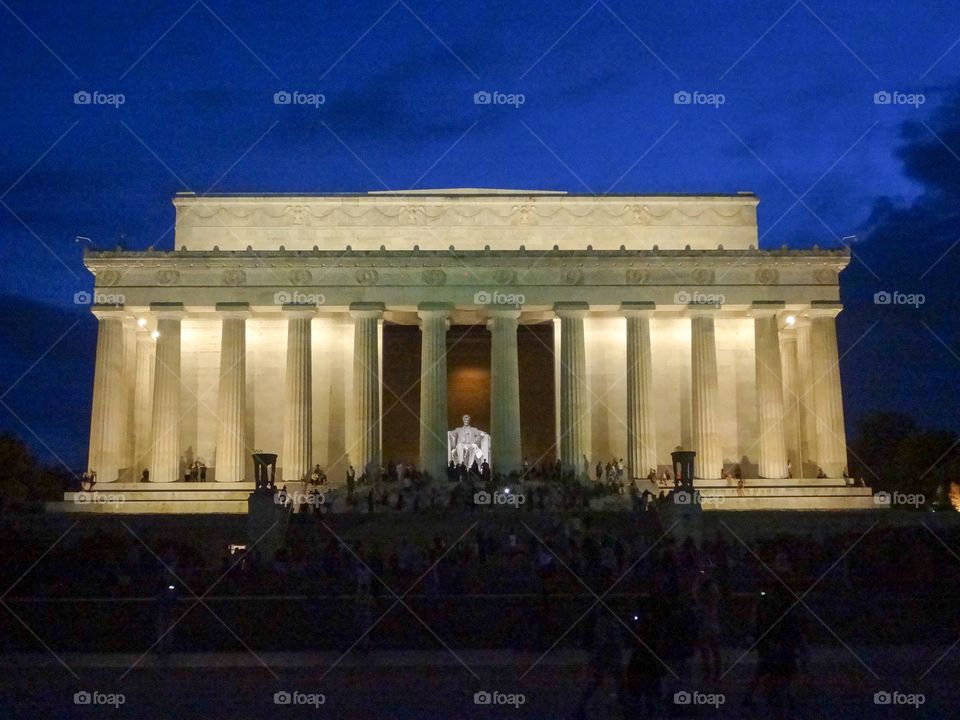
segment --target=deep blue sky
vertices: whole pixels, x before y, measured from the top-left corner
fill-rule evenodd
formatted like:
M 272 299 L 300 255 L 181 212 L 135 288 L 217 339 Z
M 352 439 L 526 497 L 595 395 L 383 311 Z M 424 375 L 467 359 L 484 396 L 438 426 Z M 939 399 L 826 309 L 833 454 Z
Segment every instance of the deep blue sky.
M 0 425 L 75 468 L 84 465 L 96 324 L 71 298 L 91 285 L 75 236 L 88 236 L 96 247 L 171 248 L 174 192 L 319 192 L 475 186 L 571 190 L 575 192 L 757 192 L 763 247 L 833 245 L 848 235 L 856 257 L 841 279 L 845 310 L 839 328 L 849 427 L 873 409 L 901 409 L 925 424 L 959 428 L 957 286 L 960 191 L 960 11 L 955 2 L 664 2 L 638 5 L 621 0 L 545 3 L 369 2 L 306 4 L 175 2 L 132 7 L 126 2 L 52 4 L 14 0 L 0 9 L 0 120 L 5 134 L 0 159 L 0 288 L 5 306 L 0 333 Z M 874 291 L 924 292 L 927 301 L 920 310 L 872 305 Z M 279 90 L 324 93 L 320 108 L 276 106 L 272 95 Z M 474 105 L 477 90 L 525 94 L 520 108 Z M 74 105 L 74 92 L 124 93 L 121 107 Z M 674 92 L 723 93 L 722 107 L 676 105 Z M 874 92 L 923 93 L 921 106 L 874 104 Z

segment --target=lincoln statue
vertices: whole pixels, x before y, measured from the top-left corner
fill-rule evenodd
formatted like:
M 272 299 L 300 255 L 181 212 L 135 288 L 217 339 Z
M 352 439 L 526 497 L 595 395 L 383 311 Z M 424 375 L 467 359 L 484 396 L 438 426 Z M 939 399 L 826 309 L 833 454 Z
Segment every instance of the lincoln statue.
M 462 415 L 463 426 L 448 431 L 448 462 L 453 460 L 457 465 L 464 464 L 469 468 L 475 460 L 479 466 L 485 461 L 492 464 L 490 456 L 490 435 L 483 431 L 470 425 L 470 415 Z

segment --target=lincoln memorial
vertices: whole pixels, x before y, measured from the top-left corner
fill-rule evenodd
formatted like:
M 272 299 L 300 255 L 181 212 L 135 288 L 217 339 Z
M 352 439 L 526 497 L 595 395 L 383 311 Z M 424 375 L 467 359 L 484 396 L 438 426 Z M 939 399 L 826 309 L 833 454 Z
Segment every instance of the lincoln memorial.
M 845 250 L 758 250 L 757 197 L 749 192 L 730 195 L 585 196 L 558 192 L 454 189 L 360 194 L 176 196 L 172 251 L 88 251 L 84 262 L 96 279 L 91 309 L 99 323 L 88 458 L 101 490 L 158 484 L 168 499 L 195 486 L 183 483 L 188 468 L 202 460 L 207 487 L 252 486 L 254 452 L 277 453 L 277 484 L 301 481 L 318 464 L 336 486 L 352 465 L 360 473 L 390 462 L 407 462 L 444 481 L 451 433 L 465 416 L 487 437 L 494 474 L 555 460 L 585 479 L 596 463 L 623 457 L 630 479 L 671 468 L 671 451 L 695 450 L 696 485 L 728 489 L 732 501 L 742 496 L 725 476 L 737 468 L 756 507 L 868 507 L 870 490 L 849 487 L 843 478 L 847 457 L 835 319 L 840 310 L 838 276 L 850 260 Z

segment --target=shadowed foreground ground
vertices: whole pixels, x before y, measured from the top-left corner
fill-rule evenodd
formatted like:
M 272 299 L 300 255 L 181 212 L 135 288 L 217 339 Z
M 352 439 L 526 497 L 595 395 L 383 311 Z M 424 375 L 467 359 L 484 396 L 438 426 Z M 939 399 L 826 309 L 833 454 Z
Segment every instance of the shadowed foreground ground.
M 149 657 L 124 676 L 136 655 L 62 655 L 79 680 L 49 655 L 0 656 L 0 715 L 4 718 L 86 718 L 105 717 L 168 718 L 506 718 L 574 718 L 588 677 L 583 668 L 589 657 L 580 651 L 561 651 L 550 654 L 520 680 L 540 654 L 497 652 L 469 652 L 460 654 L 468 669 L 450 653 L 443 652 L 352 652 L 321 680 L 337 654 L 261 654 L 268 670 L 251 654 L 174 655 L 162 661 Z M 750 718 L 883 718 L 887 717 L 954 718 L 960 694 L 954 682 L 960 657 L 951 651 L 922 681 L 917 676 L 950 647 L 853 648 L 870 669 L 839 645 L 813 649 L 808 667 L 795 682 L 793 709 L 774 713 L 760 700 L 756 709 L 746 710 L 740 704 L 753 670 L 753 655 L 744 659 L 718 683 L 704 685 L 684 680 L 676 687 L 708 693 L 723 693 L 726 699 L 721 706 L 681 707 L 669 701 L 657 717 Z M 475 705 L 474 694 L 482 690 L 524 694 L 521 707 Z M 273 695 L 279 691 L 324 694 L 322 706 L 277 706 Z M 74 705 L 74 693 L 84 691 L 124 695 L 121 707 Z M 875 692 L 924 693 L 921 707 L 875 705 Z M 723 661 L 727 669 L 740 653 L 729 652 Z

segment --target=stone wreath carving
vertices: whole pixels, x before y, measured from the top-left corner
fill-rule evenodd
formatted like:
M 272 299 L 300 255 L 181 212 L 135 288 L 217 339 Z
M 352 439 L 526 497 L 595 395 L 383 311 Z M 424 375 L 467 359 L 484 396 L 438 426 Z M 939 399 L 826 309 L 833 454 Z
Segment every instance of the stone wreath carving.
M 503 286 L 504 285 L 514 285 L 517 279 L 517 270 L 506 268 L 501 268 L 496 271 L 493 277 L 495 284 Z
M 631 285 L 642 284 L 646 282 L 648 278 L 648 273 L 644 270 L 635 268 L 626 270 L 626 282 Z
M 227 286 L 237 286 L 245 284 L 246 280 L 246 275 L 244 271 L 240 269 L 228 269 L 223 272 L 222 279 L 222 283 Z
M 357 270 L 355 277 L 358 284 L 368 286 L 377 284 L 379 280 L 379 273 L 374 269 L 369 268 Z
M 583 284 L 585 275 L 583 270 L 578 268 L 571 268 L 563 271 L 561 275 L 561 279 L 564 284 L 571 285 L 579 285 Z
M 114 286 L 119 284 L 122 275 L 119 271 L 111 269 L 107 269 L 98 274 L 97 277 L 98 285 L 103 286 Z
M 312 274 L 310 270 L 302 268 L 292 270 L 289 275 L 290 280 L 293 285 L 304 285 L 309 284 L 312 279 Z
M 694 282 L 700 285 L 708 285 L 714 283 L 715 271 L 709 268 L 697 268 L 693 273 L 693 278 Z
M 423 282 L 428 285 L 433 286 L 437 286 L 444 285 L 446 281 L 446 274 L 441 268 L 425 268 L 422 273 Z
M 824 267 L 816 270 L 814 276 L 815 281 L 820 284 L 837 284 L 837 272 L 831 268 Z
M 170 269 L 164 269 L 157 272 L 157 281 L 159 285 L 166 286 L 174 285 L 179 281 L 180 277 L 179 271 Z
M 762 285 L 769 285 L 776 284 L 779 279 L 779 270 L 771 267 L 764 267 L 758 269 L 755 276 L 756 282 Z

